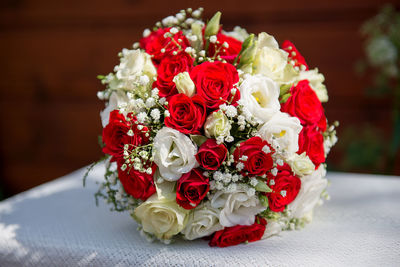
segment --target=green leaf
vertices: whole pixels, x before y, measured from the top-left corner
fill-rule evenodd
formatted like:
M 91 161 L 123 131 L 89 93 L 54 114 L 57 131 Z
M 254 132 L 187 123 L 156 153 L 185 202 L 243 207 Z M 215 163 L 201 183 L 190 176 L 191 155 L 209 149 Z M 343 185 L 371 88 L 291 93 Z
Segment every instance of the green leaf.
M 238 142 L 233 145 L 231 146 L 233 147 L 231 147 L 229 152 L 231 153 L 229 154 L 233 154 L 237 146 L 238 147 L 240 144 L 241 143 L 245 141 L 247 140 L 242 140 Z
M 290 90 L 292 86 L 292 84 L 284 84 L 280 86 L 280 97 L 281 97 L 288 93 Z
M 263 195 L 262 194 L 259 198 L 259 199 L 261 203 L 264 207 L 268 208 L 269 205 L 267 196 Z
M 106 145 L 103 143 L 102 136 L 101 135 L 98 135 L 98 143 L 101 149 L 102 148 Z
M 268 187 L 268 186 L 265 182 L 259 181 L 257 185 L 255 187 L 256 191 L 263 192 L 267 193 L 272 192 L 272 189 Z
M 290 93 L 286 93 L 288 94 L 283 95 L 280 101 L 281 104 L 284 103 L 290 98 L 291 94 Z
M 234 64 L 236 64 L 240 56 L 242 55 L 241 61 L 241 65 L 247 64 L 254 60 L 255 51 L 254 34 L 250 34 L 244 41 L 242 44 L 241 50 L 237 56 L 234 61 Z
M 208 138 L 202 135 L 190 135 L 191 140 L 198 146 L 200 147 L 203 143 L 207 141 Z

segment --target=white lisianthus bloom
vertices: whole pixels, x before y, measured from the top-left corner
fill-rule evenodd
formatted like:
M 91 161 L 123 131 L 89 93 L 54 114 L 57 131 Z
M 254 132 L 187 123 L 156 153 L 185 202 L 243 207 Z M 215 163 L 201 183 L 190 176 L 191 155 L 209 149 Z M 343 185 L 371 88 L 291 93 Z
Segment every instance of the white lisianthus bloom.
M 276 113 L 280 110 L 279 96 L 280 92 L 279 86 L 271 79 L 262 75 L 246 75 L 239 89 L 240 91 L 241 98 L 239 102 L 253 116 L 261 122 L 265 122 L 269 120 Z
M 197 161 L 195 157 L 197 150 L 196 146 L 192 142 L 190 138 L 176 130 L 168 127 L 163 127 L 157 134 L 154 139 L 153 148 L 154 161 L 158 166 L 161 176 L 166 180 L 171 181 L 175 181 L 179 179 L 181 175 L 188 172 L 198 165 Z
M 100 112 L 101 119 L 103 128 L 109 123 L 109 116 L 110 112 L 114 110 L 119 108 L 121 104 L 125 104 L 129 101 L 128 98 L 124 92 L 119 91 L 115 91 L 113 92 L 112 92 L 108 103 L 106 107 L 103 111 Z
M 134 215 L 142 226 L 144 231 L 148 233 L 153 234 L 158 238 L 163 240 L 167 240 L 171 238 L 175 235 L 179 233 L 186 225 L 188 217 L 190 211 L 185 209 L 181 207 L 176 203 L 175 199 L 162 198 L 158 198 L 157 194 L 154 194 L 144 202 L 137 207 L 134 211 Z
M 157 72 L 151 60 L 151 56 L 144 52 L 139 49 L 133 50 L 123 49 L 122 56 L 120 60 L 120 64 L 115 68 L 116 73 L 116 77 L 120 80 L 133 81 L 131 80 L 140 81 L 140 76 L 145 75 L 149 76 L 148 78 L 152 79 L 156 74 Z
M 284 151 L 284 155 L 289 156 L 293 154 L 298 151 L 298 138 L 302 128 L 301 124 L 298 118 L 290 116 L 289 114 L 285 113 L 279 111 L 273 115 L 271 119 L 262 125 L 258 132 L 260 137 L 265 140 L 269 143 L 277 150 Z
M 212 113 L 208 116 L 204 125 L 205 135 L 209 138 L 214 137 L 218 137 L 220 136 L 225 137 L 230 135 L 230 132 L 231 126 L 228 119 L 224 113 L 220 110 L 217 111 Z
M 212 207 L 211 208 L 210 202 L 205 202 L 207 203 L 202 204 L 195 208 L 189 216 L 188 222 L 186 226 L 182 231 L 182 233 L 187 240 L 192 240 L 206 236 L 208 236 L 215 232 L 223 229 L 223 226 L 219 222 L 219 216 L 220 210 Z
M 262 239 L 265 239 L 270 237 L 274 235 L 278 235 L 282 230 L 285 225 L 284 221 L 280 221 L 280 220 L 277 221 L 269 220 L 266 226 L 266 228 L 262 237 Z
M 229 193 L 224 193 L 223 191 L 219 191 L 211 197 L 211 206 L 214 208 L 222 208 L 219 217 L 220 224 L 225 227 L 229 227 L 237 225 L 250 225 L 254 224 L 255 219 L 255 215 L 266 209 L 260 202 L 257 196 L 253 195 L 249 196 L 246 190 L 238 188 L 235 192 Z
M 258 39 L 256 45 L 256 51 L 254 61 L 252 65 L 252 74 L 262 74 L 270 78 L 279 83 L 288 82 L 295 73 L 291 64 L 288 64 L 288 54 L 285 50 L 280 49 L 278 44 L 274 37 L 264 32 L 258 35 Z
M 309 223 L 312 219 L 312 213 L 314 208 L 317 204 L 321 198 L 321 194 L 327 186 L 327 179 L 323 177 L 325 177 L 326 171 L 322 164 L 318 169 L 311 174 L 306 176 L 301 177 L 301 187 L 299 192 L 295 200 L 288 205 L 288 209 L 291 218 L 305 218 Z
M 300 177 L 303 176 L 312 174 L 315 170 L 315 166 L 308 156 L 307 157 L 306 152 L 301 153 L 300 155 L 295 153 L 288 159 L 289 166 L 290 165 L 293 172 Z
M 328 100 L 328 94 L 326 86 L 323 83 L 325 79 L 323 75 L 324 74 L 319 73 L 317 68 L 314 69 L 306 71 L 300 71 L 299 75 L 295 78 L 295 82 L 297 82 L 303 80 L 308 80 L 311 88 L 314 90 L 317 95 L 318 99 L 322 102 L 327 102 Z
M 173 82 L 174 82 L 179 93 L 182 93 L 188 96 L 188 97 L 192 97 L 195 93 L 195 85 L 191 79 L 189 73 L 187 72 L 183 72 L 178 74 L 173 78 Z

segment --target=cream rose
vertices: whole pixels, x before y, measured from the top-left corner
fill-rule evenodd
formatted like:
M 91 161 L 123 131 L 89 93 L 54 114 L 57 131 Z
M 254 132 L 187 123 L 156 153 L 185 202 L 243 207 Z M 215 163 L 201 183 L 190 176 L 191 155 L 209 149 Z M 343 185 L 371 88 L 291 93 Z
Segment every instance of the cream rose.
M 137 207 L 134 211 L 134 215 L 142 226 L 144 231 L 148 233 L 153 234 L 158 238 L 164 240 L 171 239 L 175 235 L 179 233 L 186 225 L 188 217 L 190 211 L 183 208 L 178 205 L 174 199 L 163 198 L 159 199 L 157 195 L 158 194 L 154 194 L 144 202 Z
M 209 202 L 204 203 L 206 204 L 202 204 L 195 208 L 189 216 L 188 222 L 186 226 L 182 231 L 182 233 L 187 240 L 192 240 L 206 236 L 208 236 L 215 232 L 223 229 L 223 226 L 219 222 L 219 216 L 220 210 L 212 207 Z
M 259 34 L 258 39 L 256 45 L 256 52 L 254 61 L 252 67 L 253 74 L 262 74 L 272 79 L 277 82 L 283 82 L 287 79 L 288 65 L 288 53 L 281 49 L 280 50 L 278 44 L 274 37 L 264 32 Z
M 219 191 L 214 195 L 212 196 L 211 203 L 212 208 L 220 208 L 222 209 L 219 215 L 219 220 L 221 225 L 225 227 L 229 227 L 237 225 L 250 225 L 254 224 L 255 219 L 255 215 L 262 211 L 266 209 L 259 201 L 256 195 L 249 196 L 246 190 L 242 189 L 238 189 L 236 192 L 230 193 L 226 193 Z
M 321 198 L 321 194 L 327 186 L 327 181 L 324 177 L 326 173 L 324 166 L 320 165 L 318 169 L 311 174 L 306 176 L 301 177 L 301 187 L 299 192 L 297 196 L 293 202 L 288 205 L 288 211 L 290 211 L 290 218 L 304 218 L 308 221 L 312 221 L 312 213 L 314 208 L 317 204 Z
M 229 136 L 230 132 L 231 126 L 228 119 L 224 113 L 222 111 L 218 110 L 218 111 L 212 113 L 208 116 L 204 125 L 205 135 L 210 138 L 213 137 L 217 137 L 222 136 L 224 137 Z
M 190 97 L 192 97 L 195 93 L 195 85 L 191 79 L 189 73 L 187 72 L 183 72 L 178 74 L 173 78 L 173 82 L 174 82 L 179 93 L 182 93 Z
M 291 167 L 291 168 L 295 174 L 301 177 L 301 176 L 310 175 L 315 170 L 315 166 L 308 156 L 307 157 L 306 152 L 304 152 L 300 155 L 295 153 L 288 159 L 288 162 Z
M 262 75 L 246 75 L 242 83 L 239 88 L 241 97 L 240 102 L 249 113 L 261 122 L 265 122 L 269 120 L 276 113 L 280 110 L 279 96 L 280 90 L 277 84 L 271 79 Z
M 115 67 L 116 77 L 120 80 L 126 80 L 130 81 L 135 80 L 139 81 L 141 75 L 146 75 L 150 78 L 153 78 L 157 73 L 149 55 L 139 49 L 133 50 L 123 49 L 122 56 L 120 60 L 120 64 Z
M 181 175 L 188 172 L 198 165 L 195 156 L 197 153 L 197 148 L 187 136 L 174 129 L 167 127 L 163 127 L 157 134 L 154 139 L 153 148 L 154 161 L 157 165 L 159 169 L 161 177 L 169 181 L 175 181 L 179 179 Z
M 273 115 L 271 119 L 261 126 L 258 132 L 261 138 L 265 140 L 273 146 L 277 150 L 284 151 L 285 156 L 289 156 L 293 154 L 298 151 L 298 138 L 301 131 L 302 127 L 298 118 L 289 115 L 285 113 L 279 111 Z

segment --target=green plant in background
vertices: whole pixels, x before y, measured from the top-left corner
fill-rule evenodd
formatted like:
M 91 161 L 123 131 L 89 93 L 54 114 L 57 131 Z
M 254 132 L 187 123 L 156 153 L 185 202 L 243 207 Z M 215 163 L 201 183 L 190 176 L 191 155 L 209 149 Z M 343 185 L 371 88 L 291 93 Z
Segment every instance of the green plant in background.
M 387 164 L 386 157 L 381 157 L 387 153 L 382 131 L 371 125 L 366 124 L 361 127 L 362 131 L 360 131 L 360 126 L 348 126 L 343 132 L 340 137 L 340 142 L 338 143 L 338 147 L 341 151 L 345 151 L 346 154 L 344 158 L 337 167 L 341 170 L 350 170 L 359 172 L 367 169 L 369 172 L 380 173 L 384 171 Z
M 378 154 L 386 162 L 382 168 L 376 167 L 381 170 L 391 174 L 394 170 L 395 159 L 400 147 L 400 14 L 392 5 L 387 5 L 382 8 L 378 14 L 364 23 L 361 29 L 361 33 L 365 40 L 364 47 L 366 58 L 357 63 L 357 69 L 359 73 L 365 74 L 368 69 L 373 69 L 373 84 L 365 92 L 372 97 L 386 97 L 392 101 L 392 127 L 391 140 L 388 142 L 378 142 L 377 139 L 384 140 L 383 134 L 373 130 L 371 127 L 365 127 L 363 133 L 355 139 L 357 141 L 346 149 L 346 157 L 351 161 L 355 161 L 356 165 L 362 166 L 368 162 L 365 158 L 368 154 L 373 158 L 375 157 L 368 152 L 379 150 L 377 146 L 382 146 Z M 360 149 L 358 157 L 354 157 L 356 149 Z M 360 156 L 363 150 L 365 156 Z M 349 132 L 353 131 L 349 128 Z

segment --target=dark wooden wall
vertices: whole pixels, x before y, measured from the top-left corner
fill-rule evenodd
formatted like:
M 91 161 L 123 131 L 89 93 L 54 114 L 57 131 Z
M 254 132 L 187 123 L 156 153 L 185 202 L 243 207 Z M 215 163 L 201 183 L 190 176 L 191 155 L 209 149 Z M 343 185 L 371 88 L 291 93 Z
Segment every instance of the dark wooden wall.
M 1 185 L 8 196 L 58 177 L 88 164 L 102 156 L 96 140 L 101 130 L 99 114 L 104 105 L 96 97 L 96 92 L 103 87 L 96 78 L 96 74 L 108 74 L 118 62 L 117 53 L 139 39 L 143 30 L 168 15 L 177 13 L 181 8 L 204 6 L 206 18 L 218 10 L 223 12 L 222 22 L 226 30 L 240 25 L 255 33 L 265 31 L 274 35 L 280 42 L 286 39 L 292 40 L 306 58 L 311 67 L 318 66 L 321 72 L 325 74 L 331 101 L 326 105 L 327 115 L 331 120 L 338 119 L 344 125 L 349 125 L 362 121 L 368 121 L 380 127 L 386 127 L 390 110 L 385 100 L 371 101 L 364 98 L 362 91 L 368 81 L 355 76 L 353 67 L 356 60 L 362 56 L 359 28 L 363 21 L 375 14 L 383 2 L 379 0 L 305 1 L 292 0 L 280 1 L 250 0 L 234 1 L 151 1 L 117 0 L 113 1 L 29 0 L 1 0 L 0 7 L 0 164 Z M 340 157 L 340 153 L 333 151 L 330 158 Z M 391 1 L 399 7 L 399 2 Z

